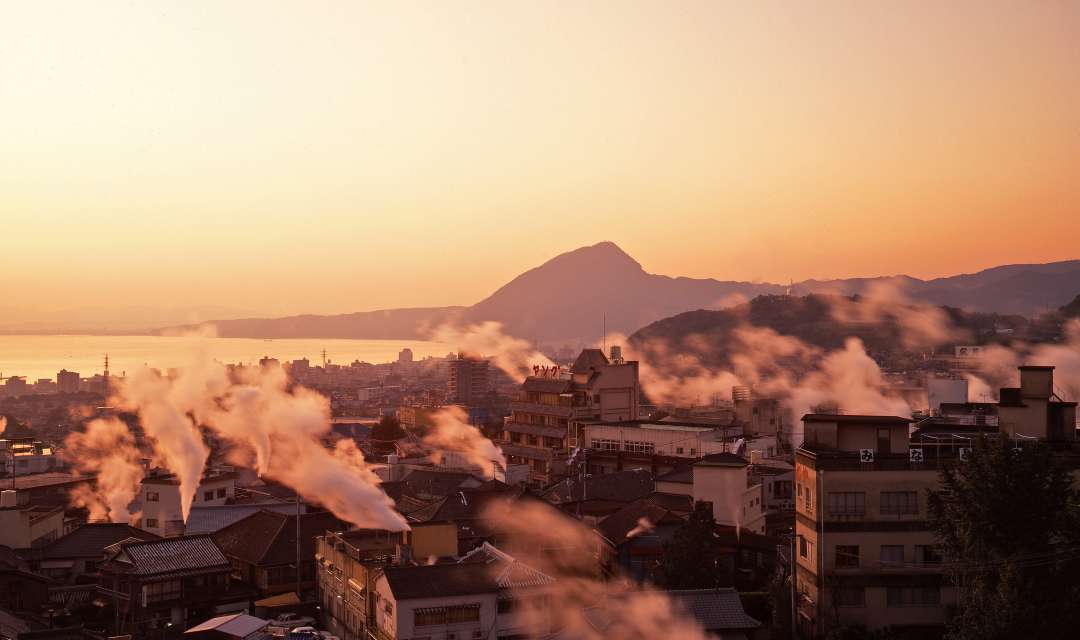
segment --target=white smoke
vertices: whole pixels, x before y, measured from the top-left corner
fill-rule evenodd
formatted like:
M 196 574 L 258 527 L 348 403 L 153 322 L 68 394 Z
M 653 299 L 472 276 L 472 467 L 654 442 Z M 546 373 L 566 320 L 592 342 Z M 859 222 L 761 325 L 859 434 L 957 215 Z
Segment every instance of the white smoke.
M 636 526 L 627 533 L 625 538 L 630 539 L 649 533 L 655 529 L 655 525 L 646 517 L 643 516 L 638 519 Z
M 510 336 L 503 332 L 501 322 L 488 321 L 476 325 L 458 326 L 444 324 L 433 331 L 430 340 L 447 344 L 468 356 L 481 357 L 490 357 L 493 364 L 517 382 L 521 382 L 530 374 L 534 365 L 549 366 L 554 364 L 551 360 L 535 349 L 528 341 Z
M 89 421 L 84 432 L 73 432 L 66 437 L 63 456 L 76 470 L 97 476 L 93 486 L 82 485 L 72 492 L 71 500 L 74 505 L 88 509 L 91 521 L 106 520 L 123 523 L 133 523 L 139 518 L 139 514 L 129 512 L 129 507 L 138 493 L 144 470 L 141 463 L 142 455 L 126 425 L 118 419 L 112 417 Z
M 459 452 L 469 463 L 479 466 L 485 478 L 493 476 L 497 466 L 505 471 L 507 465 L 505 457 L 499 447 L 481 433 L 477 427 L 467 423 L 465 412 L 460 407 L 450 406 L 441 409 L 432 415 L 433 424 L 431 430 L 422 438 L 422 442 L 436 451 L 431 455 L 437 464 L 440 460 L 443 451 Z

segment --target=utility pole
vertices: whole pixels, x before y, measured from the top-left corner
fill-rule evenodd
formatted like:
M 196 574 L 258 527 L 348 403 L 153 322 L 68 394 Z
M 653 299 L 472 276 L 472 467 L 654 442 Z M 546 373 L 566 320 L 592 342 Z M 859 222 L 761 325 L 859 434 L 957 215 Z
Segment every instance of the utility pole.
M 301 573 L 302 569 L 301 560 L 301 497 L 297 490 L 296 493 L 296 594 L 299 601 L 301 598 L 301 586 L 302 580 Z
M 791 637 L 793 640 L 797 640 L 798 636 L 797 631 L 797 596 L 796 575 L 797 571 L 796 566 L 796 546 L 797 534 L 793 525 L 791 537 L 791 542 L 789 556 L 789 576 L 791 584 L 791 591 L 790 596 L 791 600 L 790 613 Z

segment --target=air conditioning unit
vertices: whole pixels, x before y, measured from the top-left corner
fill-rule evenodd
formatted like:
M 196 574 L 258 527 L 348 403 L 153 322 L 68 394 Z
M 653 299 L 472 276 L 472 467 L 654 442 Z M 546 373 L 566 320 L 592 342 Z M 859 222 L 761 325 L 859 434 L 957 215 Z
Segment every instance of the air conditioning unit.
M 971 453 L 972 449 L 968 447 L 963 447 L 958 449 L 959 455 L 959 459 L 962 461 L 967 461 Z
M 874 449 L 859 449 L 859 456 L 860 462 L 867 463 L 874 463 Z
M 922 448 L 909 448 L 909 461 L 912 463 L 920 463 L 924 462 L 924 453 Z

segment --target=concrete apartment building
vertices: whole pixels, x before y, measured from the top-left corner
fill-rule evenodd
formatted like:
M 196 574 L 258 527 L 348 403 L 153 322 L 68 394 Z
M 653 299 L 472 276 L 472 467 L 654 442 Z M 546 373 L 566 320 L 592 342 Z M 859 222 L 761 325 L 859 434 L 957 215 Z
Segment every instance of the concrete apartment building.
M 471 357 L 459 354 L 457 358 L 448 362 L 447 398 L 450 403 L 471 404 L 476 402 L 488 395 L 491 389 L 490 372 L 490 364 L 487 359 Z
M 534 375 L 526 378 L 516 399 L 510 405 L 511 415 L 505 419 L 502 447 L 511 464 L 528 464 L 531 470 L 530 482 L 546 486 L 564 474 L 569 450 L 582 445 L 582 423 L 589 421 L 611 421 L 636 419 L 639 407 L 638 362 L 622 360 L 618 347 L 613 347 L 611 361 L 598 349 L 584 349 L 568 371 L 555 367 L 546 368 L 534 367 Z
M 185 534 L 185 525 L 182 514 L 179 478 L 171 474 L 152 474 L 145 477 L 142 481 L 139 494 L 133 507 L 133 511 L 142 511 L 141 519 L 137 526 L 158 536 L 177 536 Z M 233 472 L 207 472 L 194 495 L 192 506 L 209 506 L 224 505 L 235 496 L 237 474 Z
M 954 415 L 926 420 L 912 433 L 908 417 L 811 414 L 803 417 L 805 441 L 796 454 L 796 553 L 799 625 L 807 636 L 838 625 L 862 624 L 870 629 L 939 627 L 947 621 L 947 608 L 956 602 L 956 589 L 947 582 L 941 570 L 937 542 L 928 526 L 927 491 L 938 487 L 941 466 L 960 464 L 979 434 L 1013 438 L 1019 445 L 1026 441 L 1046 441 L 1066 450 L 1076 441 L 1076 403 L 1063 401 L 1054 391 L 1052 366 L 1020 366 L 1020 387 L 1001 389 L 997 425 L 987 420 L 960 420 Z M 979 402 L 971 408 L 974 417 L 985 417 L 987 409 Z

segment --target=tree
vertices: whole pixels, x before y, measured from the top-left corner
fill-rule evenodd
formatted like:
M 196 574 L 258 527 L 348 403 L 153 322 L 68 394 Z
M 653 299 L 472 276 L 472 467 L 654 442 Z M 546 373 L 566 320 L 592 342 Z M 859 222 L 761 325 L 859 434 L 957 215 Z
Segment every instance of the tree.
M 656 573 L 658 582 L 667 589 L 685 589 L 712 588 L 720 586 L 720 571 L 718 566 L 721 548 L 716 533 L 717 525 L 710 504 L 698 501 L 687 521 L 675 533 L 671 541 L 665 545 Z
M 388 415 L 384 415 L 379 422 L 373 428 L 371 432 L 371 438 L 373 447 L 375 451 L 384 452 L 390 452 L 394 450 L 394 443 L 407 435 L 401 427 L 396 417 Z
M 1028 443 L 1017 449 L 1012 441 L 1002 437 L 979 440 L 968 460 L 941 470 L 941 490 L 928 492 L 930 526 L 941 541 L 946 567 L 960 594 L 949 637 L 955 640 L 988 640 L 1024 637 L 1055 638 L 1073 637 L 1080 618 L 1074 606 L 1080 596 L 1080 553 L 1076 495 L 1070 487 L 1070 476 L 1060 459 L 1044 443 Z

